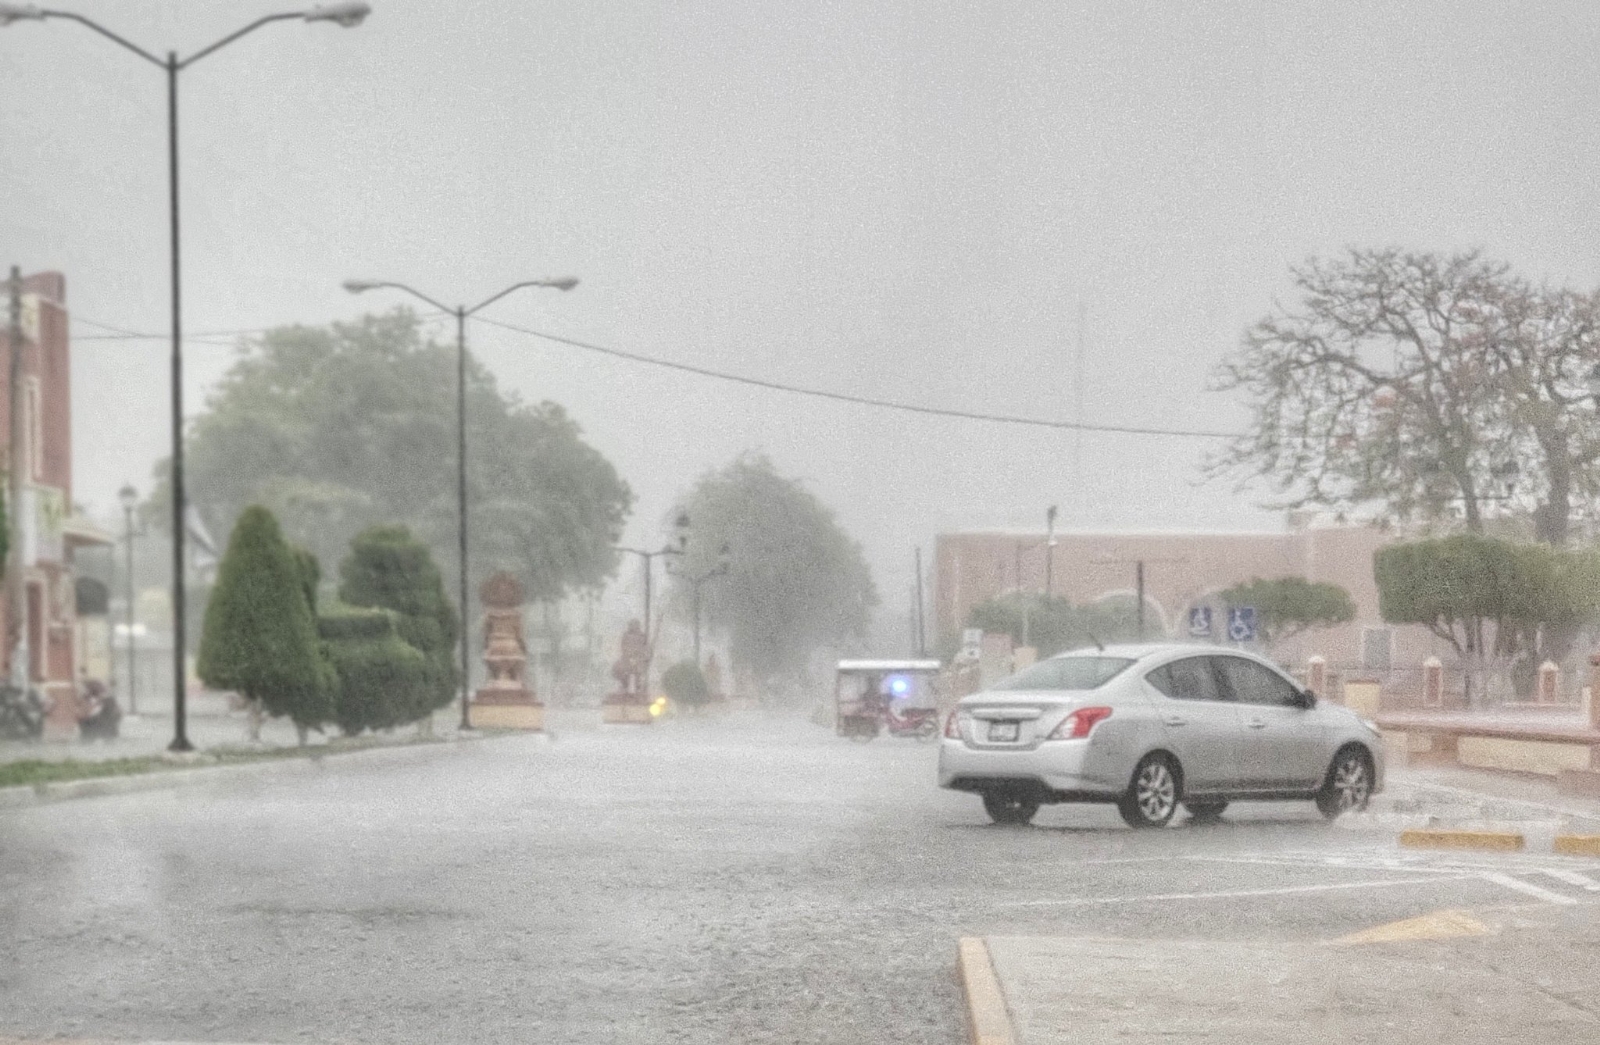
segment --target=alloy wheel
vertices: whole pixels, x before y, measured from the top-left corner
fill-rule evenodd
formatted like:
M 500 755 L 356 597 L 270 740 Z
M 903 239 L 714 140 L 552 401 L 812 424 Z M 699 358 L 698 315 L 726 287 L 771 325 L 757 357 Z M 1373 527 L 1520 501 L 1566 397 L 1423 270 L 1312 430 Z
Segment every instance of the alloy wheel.
M 1141 768 L 1135 784 L 1135 798 L 1141 813 L 1146 820 L 1153 823 L 1163 822 L 1172 816 L 1177 802 L 1177 786 L 1171 770 L 1164 760 L 1152 760 Z

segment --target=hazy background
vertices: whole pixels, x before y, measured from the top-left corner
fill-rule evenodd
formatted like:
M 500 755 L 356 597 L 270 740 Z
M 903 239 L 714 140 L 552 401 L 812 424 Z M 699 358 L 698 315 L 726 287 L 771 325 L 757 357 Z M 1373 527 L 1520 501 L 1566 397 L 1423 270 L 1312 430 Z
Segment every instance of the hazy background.
M 338 285 L 350 276 L 403 280 L 447 301 L 473 303 L 514 280 L 575 273 L 584 284 L 572 293 L 530 292 L 493 307 L 492 318 L 750 376 L 961 408 L 1072 419 L 1079 303 L 1086 319 L 1085 420 L 1227 429 L 1243 422 L 1237 404 L 1202 391 L 1211 367 L 1285 288 L 1288 264 L 1351 244 L 1486 248 L 1534 277 L 1587 286 L 1596 280 L 1600 12 L 1587 3 L 956 3 L 917 0 L 571 4 L 378 0 L 365 27 L 275 25 L 193 67 L 182 79 L 187 327 L 196 332 L 325 322 L 400 303 L 399 297 L 348 297 Z M 1279 524 L 1224 484 L 1196 485 L 1197 442 L 1088 435 L 1052 433 L 870 411 L 639 367 L 479 326 L 472 345 L 507 387 L 565 404 L 640 495 L 630 537 L 653 541 L 674 494 L 744 449 L 763 449 L 827 500 L 866 546 L 889 610 L 902 612 L 913 545 L 946 528 L 1042 526 L 1045 506 L 1059 502 L 1065 527 L 1260 528 Z M 160 333 L 167 317 L 163 75 L 82 28 L 61 22 L 0 30 L 0 263 L 65 271 L 75 323 L 76 500 L 103 511 L 127 479 L 147 490 L 151 465 L 167 451 L 166 347 L 159 341 L 87 340 L 95 322 Z M 192 51 L 276 6 L 266 2 L 60 0 L 151 48 Z M 232 357 L 226 337 L 189 348 L 190 412 Z

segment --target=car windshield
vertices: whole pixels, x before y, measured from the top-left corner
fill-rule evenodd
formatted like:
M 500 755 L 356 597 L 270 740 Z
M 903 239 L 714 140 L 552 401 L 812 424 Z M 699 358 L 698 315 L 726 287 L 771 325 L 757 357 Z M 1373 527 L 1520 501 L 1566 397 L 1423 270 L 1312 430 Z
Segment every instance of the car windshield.
M 1131 658 L 1102 656 L 1071 656 L 1052 658 L 1038 663 L 990 687 L 996 690 L 1091 690 L 1102 686 L 1134 662 Z

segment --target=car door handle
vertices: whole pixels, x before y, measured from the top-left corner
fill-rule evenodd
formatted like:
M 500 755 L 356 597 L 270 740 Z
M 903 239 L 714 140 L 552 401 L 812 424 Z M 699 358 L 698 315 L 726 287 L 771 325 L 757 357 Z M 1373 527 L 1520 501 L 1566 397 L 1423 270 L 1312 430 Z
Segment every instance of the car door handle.
M 1163 718 L 1164 725 L 1171 726 L 1181 726 L 1187 724 L 1187 719 L 1181 716 L 1175 715 L 1168 715 Z
M 1247 727 L 1253 729 L 1265 729 L 1267 724 L 1264 720 L 1259 719 L 1250 719 L 1246 721 Z

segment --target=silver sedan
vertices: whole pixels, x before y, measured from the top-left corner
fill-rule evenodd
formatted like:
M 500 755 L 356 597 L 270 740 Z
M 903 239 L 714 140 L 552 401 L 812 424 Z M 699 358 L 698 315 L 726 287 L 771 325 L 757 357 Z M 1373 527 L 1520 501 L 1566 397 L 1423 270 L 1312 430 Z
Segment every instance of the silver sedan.
M 1042 803 L 1113 802 L 1132 827 L 1158 827 L 1169 823 L 1181 803 L 1196 820 L 1216 819 L 1235 800 L 1314 800 L 1327 818 L 1364 807 L 1383 784 L 1383 749 L 1376 726 L 1342 706 L 1318 699 L 1266 660 L 1251 654 L 1213 646 L 1138 644 L 1070 652 L 1041 661 L 987 690 L 962 699 L 945 723 L 939 761 L 939 786 L 980 795 L 991 818 L 1000 823 L 1029 823 Z

